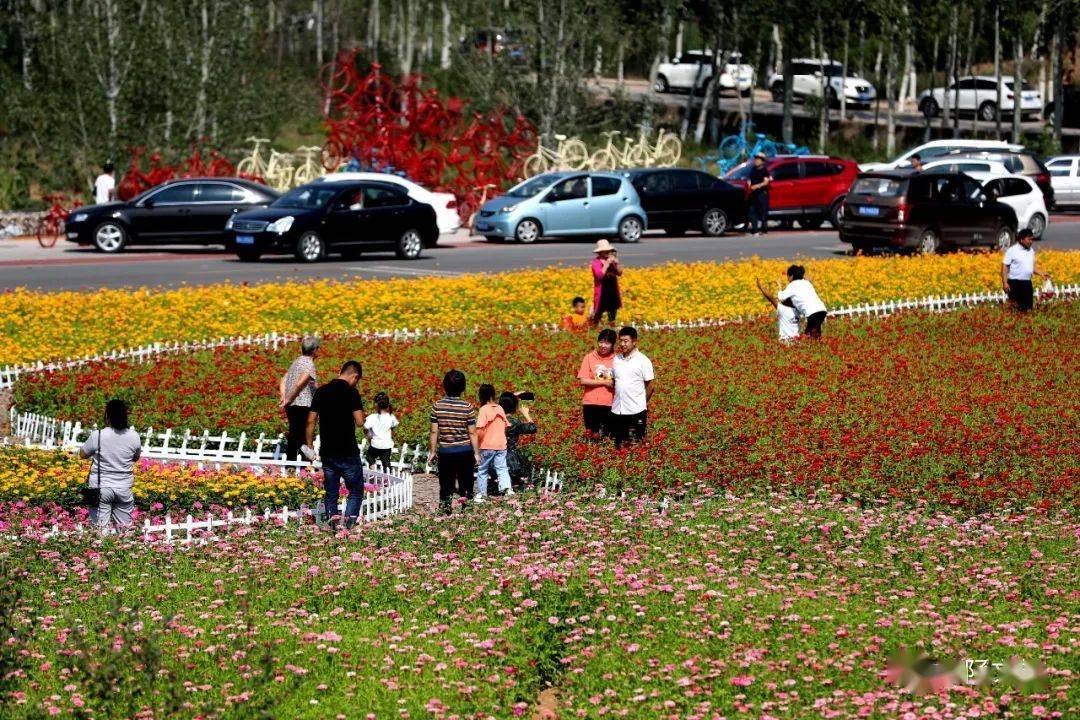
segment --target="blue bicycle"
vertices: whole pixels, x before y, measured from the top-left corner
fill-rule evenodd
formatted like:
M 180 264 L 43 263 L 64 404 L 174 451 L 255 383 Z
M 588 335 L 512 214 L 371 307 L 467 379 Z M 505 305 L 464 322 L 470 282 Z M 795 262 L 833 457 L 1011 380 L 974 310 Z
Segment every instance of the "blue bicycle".
M 741 125 L 739 134 L 724 137 L 720 142 L 717 153 L 704 155 L 696 157 L 694 163 L 706 172 L 710 172 L 711 167 L 715 166 L 717 170 L 716 174 L 722 176 L 734 167 L 752 157 L 762 154 L 767 157 L 773 157 L 780 154 L 810 155 L 809 147 L 791 144 L 772 141 L 765 133 L 753 133 L 754 144 L 748 144 L 748 133 L 753 127 L 753 121 L 744 120 Z

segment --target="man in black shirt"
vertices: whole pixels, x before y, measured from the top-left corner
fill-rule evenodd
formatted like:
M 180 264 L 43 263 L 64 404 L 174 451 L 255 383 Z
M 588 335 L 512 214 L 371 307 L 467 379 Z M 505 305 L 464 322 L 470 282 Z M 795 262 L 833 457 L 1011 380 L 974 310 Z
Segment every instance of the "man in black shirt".
M 340 483 L 343 479 L 348 493 L 345 510 L 346 527 L 351 529 L 359 517 L 363 495 L 363 465 L 356 439 L 356 427 L 364 422 L 362 400 L 356 387 L 362 375 L 362 367 L 359 362 L 350 360 L 343 365 L 337 378 L 318 388 L 314 394 L 307 421 L 307 449 L 313 445 L 314 430 L 317 419 L 320 427 L 321 443 L 319 451 L 323 466 L 324 478 L 324 508 L 332 527 L 337 523 Z
M 750 195 L 748 203 L 748 224 L 751 235 L 767 233 L 769 202 L 768 187 L 772 179 L 770 174 L 765 164 L 766 158 L 764 154 L 758 154 L 754 159 L 749 179 L 750 185 Z

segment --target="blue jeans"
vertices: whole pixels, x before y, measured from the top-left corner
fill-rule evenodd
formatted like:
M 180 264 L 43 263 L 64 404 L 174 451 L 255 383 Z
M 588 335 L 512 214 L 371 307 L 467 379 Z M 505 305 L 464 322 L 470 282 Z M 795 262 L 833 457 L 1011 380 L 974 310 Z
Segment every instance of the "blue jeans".
M 478 496 L 487 496 L 487 486 L 490 469 L 493 464 L 497 476 L 499 490 L 503 492 L 510 488 L 511 482 L 507 462 L 507 450 L 480 450 L 480 464 L 478 468 L 476 494 Z
M 340 483 L 343 479 L 348 493 L 345 507 L 346 527 L 352 527 L 356 522 L 359 515 L 363 498 L 363 462 L 360 456 L 336 458 L 323 458 L 324 486 L 324 507 L 327 518 L 338 516 L 338 503 L 340 491 Z

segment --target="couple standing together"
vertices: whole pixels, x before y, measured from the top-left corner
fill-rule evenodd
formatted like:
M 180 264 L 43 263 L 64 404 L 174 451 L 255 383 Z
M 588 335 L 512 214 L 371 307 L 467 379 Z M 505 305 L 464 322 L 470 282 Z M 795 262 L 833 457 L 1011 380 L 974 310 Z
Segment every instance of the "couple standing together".
M 617 333 L 611 329 L 603 329 L 598 335 L 596 348 L 583 358 L 577 376 L 580 385 L 584 388 L 582 411 L 587 440 L 595 442 L 606 436 L 612 436 L 617 449 L 629 442 L 641 441 L 645 437 L 647 429 L 648 403 L 655 389 L 653 367 L 649 358 L 637 348 L 638 334 L 634 327 L 624 327 Z

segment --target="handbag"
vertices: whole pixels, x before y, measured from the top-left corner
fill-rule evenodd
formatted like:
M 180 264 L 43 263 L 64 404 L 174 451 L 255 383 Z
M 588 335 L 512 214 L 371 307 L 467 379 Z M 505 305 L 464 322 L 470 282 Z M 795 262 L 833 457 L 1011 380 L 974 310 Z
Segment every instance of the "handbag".
M 79 488 L 80 493 L 83 505 L 88 508 L 96 508 L 100 504 L 101 492 L 100 488 L 101 476 L 101 464 L 102 430 L 99 430 L 97 457 L 97 472 L 98 486 L 93 488 L 90 484 L 94 466 L 88 472 L 87 484 Z

